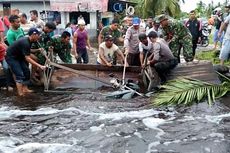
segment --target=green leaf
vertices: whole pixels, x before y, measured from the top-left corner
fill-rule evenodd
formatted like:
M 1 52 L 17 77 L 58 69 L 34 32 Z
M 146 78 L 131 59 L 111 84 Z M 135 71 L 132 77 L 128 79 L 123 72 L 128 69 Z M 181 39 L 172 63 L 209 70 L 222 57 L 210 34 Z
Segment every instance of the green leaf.
M 201 102 L 203 99 L 207 99 L 208 104 L 210 105 L 214 102 L 216 98 L 219 98 L 223 96 L 228 92 L 230 91 L 230 80 L 219 85 L 215 84 L 212 84 L 198 80 L 189 78 L 182 78 L 174 80 L 173 80 L 162 86 L 162 90 L 153 98 L 153 104 L 157 106 L 179 105 L 183 105 L 187 106 L 197 102 Z

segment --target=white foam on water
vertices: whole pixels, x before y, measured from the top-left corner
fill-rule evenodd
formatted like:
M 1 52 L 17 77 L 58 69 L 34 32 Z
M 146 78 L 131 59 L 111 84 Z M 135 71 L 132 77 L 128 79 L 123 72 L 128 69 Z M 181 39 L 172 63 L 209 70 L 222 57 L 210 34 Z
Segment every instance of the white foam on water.
M 133 137 L 130 135 L 128 135 L 123 138 L 127 139 Z
M 211 152 L 211 149 L 206 147 L 204 148 L 206 152 Z
M 159 139 L 160 139 L 161 136 L 165 134 L 165 132 L 161 129 L 157 127 L 160 125 L 166 123 L 166 120 L 158 118 L 150 117 L 151 118 L 146 118 L 142 120 L 143 124 L 149 128 L 154 129 L 158 131 L 159 131 L 155 137 Z
M 196 119 L 192 116 L 184 116 L 184 118 L 183 119 L 179 119 L 178 121 L 183 122 L 192 121 Z
M 230 113 L 226 114 L 224 114 L 216 116 L 214 116 L 206 115 L 205 118 L 207 120 L 210 122 L 214 123 L 219 124 L 222 119 L 225 118 L 230 117 Z
M 169 142 L 164 142 L 163 144 L 167 146 L 173 142 L 167 141 Z
M 69 150 L 73 147 L 72 145 L 62 144 L 49 144 L 33 143 L 26 143 L 28 144 L 24 144 L 20 146 L 16 147 L 12 153 L 32 153 L 36 151 L 37 153 L 38 151 L 38 150 L 43 153 L 68 153 Z
M 201 139 L 206 140 L 208 138 L 203 136 L 202 135 Z
M 15 148 L 15 146 L 19 144 L 23 144 L 23 141 L 20 140 L 16 138 L 12 137 L 7 137 L 9 138 L 5 137 L 0 137 L 0 152 L 7 153 L 12 149 L 10 148 Z
M 222 141 L 218 140 L 214 140 L 215 143 L 220 143 Z
M 140 132 L 135 132 L 134 135 L 135 135 L 139 138 L 142 139 L 143 138 Z
M 101 131 L 103 129 L 101 127 L 93 126 L 89 128 L 91 129 L 90 130 L 93 132 Z
M 90 127 L 90 130 L 93 132 L 101 131 L 105 126 L 105 124 L 101 124 L 100 126 L 94 126 Z
M 29 116 L 44 115 L 48 115 L 60 113 L 65 112 L 74 111 L 77 109 L 75 108 L 68 108 L 63 110 L 59 110 L 51 108 L 47 107 L 49 108 L 42 108 L 34 111 L 26 110 L 11 110 L 7 107 L 1 107 L 0 110 L 0 120 L 4 120 L 15 117 L 22 116 L 22 115 L 25 116 Z
M 212 133 L 208 135 L 213 138 L 214 137 L 218 137 L 224 139 L 224 136 L 226 136 L 222 133 Z
M 156 151 L 159 151 L 155 149 L 151 149 L 157 147 L 159 144 L 160 146 L 160 141 L 156 141 L 154 142 L 153 142 L 148 145 L 148 149 L 146 153 L 158 152 Z
M 98 113 L 83 111 L 74 107 L 72 107 L 61 110 L 48 107 L 49 108 L 43 108 L 36 110 L 33 111 L 29 110 L 11 110 L 7 107 L 1 107 L 0 110 L 0 120 L 4 120 L 20 116 L 28 116 L 45 115 L 49 115 L 61 113 L 65 113 L 67 115 L 73 115 L 77 114 L 74 112 L 77 112 L 84 115 L 97 116 L 98 116 L 98 120 L 110 120 L 108 119 L 115 120 L 120 120 L 124 118 L 133 118 L 137 119 L 138 118 L 140 119 L 148 117 L 162 113 L 169 116 L 173 116 L 175 114 L 174 112 L 158 111 L 157 111 L 153 109 L 144 110 L 136 111 L 123 112 L 107 113 Z
M 169 141 L 162 143 L 167 146 L 168 146 L 168 145 L 173 143 L 176 144 L 181 142 L 181 140 L 176 140 L 172 141 Z
M 5 138 L 5 140 L 1 141 L 0 139 L 0 152 L 5 153 L 32 153 L 36 152 L 47 153 L 68 153 L 73 146 L 72 145 L 64 144 L 60 144 L 56 143 L 50 144 L 32 143 L 27 143 L 25 144 L 19 143 L 23 145 L 18 145 L 18 143 L 16 142 L 21 141 L 14 138 Z
M 192 137 L 191 140 L 193 141 L 197 141 L 199 139 L 195 137 Z
M 133 111 L 127 112 L 123 112 L 113 113 L 101 114 L 99 118 L 99 120 L 104 120 L 109 119 L 116 120 L 120 120 L 124 118 L 143 118 L 148 117 L 162 113 L 166 115 L 172 116 L 174 113 L 172 112 L 158 111 L 151 109 L 147 110 Z

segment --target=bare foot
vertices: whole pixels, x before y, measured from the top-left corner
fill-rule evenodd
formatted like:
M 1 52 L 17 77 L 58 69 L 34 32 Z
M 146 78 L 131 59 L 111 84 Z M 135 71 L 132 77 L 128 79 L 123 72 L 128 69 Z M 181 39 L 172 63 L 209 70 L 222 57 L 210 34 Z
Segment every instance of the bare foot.
M 35 91 L 28 89 L 28 87 L 27 86 L 23 86 L 23 92 L 27 93 L 31 93 Z
M 19 91 L 18 90 L 18 94 L 20 97 L 25 96 L 24 93 L 25 92 Z

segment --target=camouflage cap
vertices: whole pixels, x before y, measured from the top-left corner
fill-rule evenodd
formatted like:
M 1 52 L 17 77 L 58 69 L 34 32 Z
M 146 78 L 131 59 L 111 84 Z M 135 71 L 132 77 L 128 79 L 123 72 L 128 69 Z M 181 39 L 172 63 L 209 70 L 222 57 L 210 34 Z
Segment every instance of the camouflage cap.
M 162 15 L 157 16 L 156 22 L 160 23 L 165 20 L 168 20 L 168 17 L 164 14 L 160 14 Z

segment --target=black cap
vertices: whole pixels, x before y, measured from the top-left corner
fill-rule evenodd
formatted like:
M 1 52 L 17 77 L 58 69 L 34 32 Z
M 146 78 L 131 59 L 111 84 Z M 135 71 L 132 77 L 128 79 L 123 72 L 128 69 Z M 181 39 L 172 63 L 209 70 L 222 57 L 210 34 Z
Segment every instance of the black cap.
M 30 28 L 28 32 L 28 35 L 31 36 L 32 34 L 36 34 L 40 35 L 40 31 L 39 33 L 38 29 L 34 28 Z
M 106 35 L 105 37 L 105 41 L 113 40 L 113 36 L 111 35 Z
M 142 40 L 147 39 L 147 35 L 144 33 L 140 33 L 139 36 L 138 36 L 140 41 L 144 41 Z
M 113 19 L 112 22 L 112 24 L 119 24 L 119 20 L 117 19 Z

